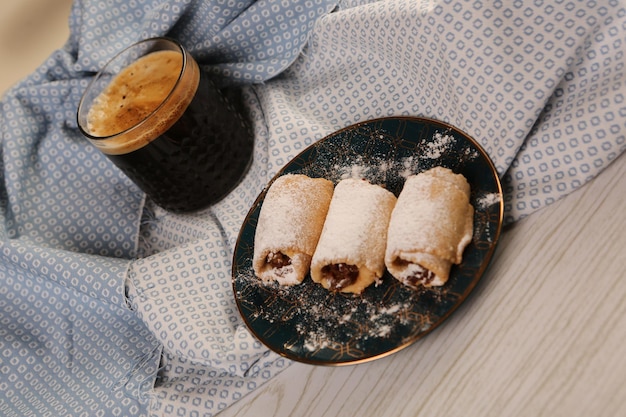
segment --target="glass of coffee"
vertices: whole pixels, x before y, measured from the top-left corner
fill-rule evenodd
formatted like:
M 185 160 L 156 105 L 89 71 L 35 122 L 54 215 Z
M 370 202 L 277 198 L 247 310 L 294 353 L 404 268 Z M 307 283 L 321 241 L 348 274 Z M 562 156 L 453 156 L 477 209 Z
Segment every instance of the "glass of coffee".
M 78 107 L 78 125 L 82 133 L 111 160 L 157 204 L 168 211 L 187 212 L 202 209 L 222 199 L 240 182 L 252 160 L 253 136 L 247 122 L 186 50 L 176 41 L 164 38 L 152 38 L 132 45 L 115 56 L 95 77 L 85 91 Z

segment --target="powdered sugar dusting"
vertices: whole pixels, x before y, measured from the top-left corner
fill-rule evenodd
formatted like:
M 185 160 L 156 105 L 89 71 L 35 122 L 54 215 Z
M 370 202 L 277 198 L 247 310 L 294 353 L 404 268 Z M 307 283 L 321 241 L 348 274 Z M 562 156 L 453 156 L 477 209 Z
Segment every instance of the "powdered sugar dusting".
M 383 151 L 368 153 L 358 152 L 354 153 L 340 141 L 333 146 L 320 150 L 318 160 L 323 159 L 328 165 L 320 166 L 316 164 L 315 169 L 324 171 L 322 176 L 336 183 L 343 179 L 353 178 L 365 179 L 374 184 L 386 184 L 388 189 L 393 189 L 394 181 L 399 185 L 398 181 L 402 181 L 411 175 L 424 171 L 436 165 L 438 160 L 444 158 L 448 161 L 456 161 L 460 164 L 480 157 L 480 153 L 474 147 L 460 147 L 457 138 L 448 130 L 442 130 L 433 132 L 431 137 L 422 139 L 412 144 L 415 148 L 401 146 L 397 148 L 389 147 L 395 154 L 390 154 Z M 381 140 L 387 137 L 379 132 L 371 132 L 371 135 Z M 396 154 L 397 150 L 401 150 L 400 154 Z
M 500 193 L 485 193 L 476 197 L 476 208 L 483 210 L 501 202 L 502 196 Z
M 433 137 L 432 141 L 426 143 L 425 150 L 423 157 L 431 159 L 436 159 L 441 157 L 444 153 L 450 149 L 451 145 L 455 143 L 455 138 L 451 135 L 447 134 L 443 134 L 440 132 L 436 132 Z
M 253 320 L 261 319 L 271 323 L 291 323 L 300 340 L 302 350 L 311 354 L 325 349 L 340 351 L 345 348 L 346 340 L 354 344 L 350 347 L 357 350 L 367 350 L 370 343 L 388 343 L 394 338 L 403 338 L 405 334 L 412 334 L 406 329 L 417 329 L 421 331 L 429 328 L 430 318 L 415 312 L 415 304 L 421 293 L 398 284 L 394 284 L 394 297 L 388 298 L 384 295 L 371 295 L 382 292 L 375 287 L 368 289 L 370 296 L 357 296 L 330 292 L 324 289 L 318 284 L 312 283 L 309 277 L 303 284 L 291 287 L 285 287 L 275 284 L 264 284 L 250 274 L 239 274 L 236 279 L 239 287 L 250 293 L 260 293 L 264 299 L 263 303 L 256 305 Z M 238 298 L 246 298 L 245 294 L 239 293 Z M 386 289 L 382 294 L 390 291 Z
M 494 206 L 501 204 L 502 200 L 502 194 L 497 192 L 479 192 L 475 199 L 474 205 L 477 212 L 485 212 L 493 210 Z M 474 236 L 483 236 L 483 238 L 486 242 L 493 243 L 496 236 L 493 223 L 488 221 L 479 222 L 474 223 Z
M 400 168 L 401 168 L 398 172 L 400 177 L 405 179 L 414 174 L 416 167 L 416 159 L 412 156 L 404 158 L 400 161 Z
M 483 271 L 485 255 L 491 255 L 492 237 L 497 236 L 498 224 L 490 214 L 501 199 L 501 194 L 483 190 L 494 186 L 489 182 L 490 168 L 483 162 L 484 152 L 451 128 L 425 124 L 416 130 L 409 126 L 412 122 L 374 122 L 333 135 L 297 157 L 286 168 L 284 173 L 299 173 L 317 178 L 325 178 L 336 184 L 347 178 L 362 179 L 381 186 L 398 196 L 408 177 L 439 165 L 468 175 L 468 180 L 472 186 L 471 202 L 476 210 L 474 236 L 486 245 L 470 245 L 461 265 L 455 266 L 445 286 L 433 288 L 408 288 L 386 272 L 381 279 L 358 296 L 329 292 L 306 276 L 302 284 L 286 287 L 275 283 L 265 284 L 255 277 L 250 264 L 253 245 L 250 239 L 256 227 L 256 210 L 243 225 L 241 238 L 236 248 L 233 287 L 238 305 L 246 322 L 256 336 L 273 349 L 291 358 L 320 363 L 342 363 L 370 358 L 395 350 L 412 342 L 438 325 L 465 297 L 480 277 L 476 271 Z

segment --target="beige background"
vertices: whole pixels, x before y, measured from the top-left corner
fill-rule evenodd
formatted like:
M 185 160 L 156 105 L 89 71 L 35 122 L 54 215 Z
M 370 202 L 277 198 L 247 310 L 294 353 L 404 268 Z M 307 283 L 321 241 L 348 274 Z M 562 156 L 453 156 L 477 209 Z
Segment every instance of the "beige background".
M 9 88 L 35 70 L 55 50 L 63 46 L 69 35 L 68 19 L 71 8 L 72 0 L 3 0 L 0 10 L 0 90 L 2 94 Z

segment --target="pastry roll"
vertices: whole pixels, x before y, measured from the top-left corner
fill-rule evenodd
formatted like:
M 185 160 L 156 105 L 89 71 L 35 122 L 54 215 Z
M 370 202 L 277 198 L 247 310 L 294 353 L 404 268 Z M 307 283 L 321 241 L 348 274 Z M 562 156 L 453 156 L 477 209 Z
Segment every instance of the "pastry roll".
M 299 174 L 286 174 L 276 179 L 267 192 L 261 209 L 255 234 L 253 257 L 253 268 L 256 276 L 268 284 L 275 281 L 282 285 L 293 285 L 301 283 L 309 270 L 312 256 L 316 248 L 333 192 L 334 186 L 331 181 L 321 178 L 312 178 Z
M 423 285 L 427 287 L 444 285 L 447 281 L 452 264 L 459 264 L 462 260 L 463 251 L 470 242 L 473 234 L 473 218 L 474 210 L 469 201 L 470 195 L 470 187 L 464 175 L 453 173 L 449 168 L 437 167 L 425 172 L 408 177 L 399 196 L 390 221 L 385 259 L 386 266 L 391 275 L 403 283 L 412 287 Z
M 311 276 L 313 281 L 332 291 L 360 294 L 365 288 L 381 278 L 384 271 L 384 259 L 388 222 L 397 198 L 391 192 L 381 187 L 359 179 L 346 179 L 339 182 L 336 186 L 319 242 L 311 263 Z

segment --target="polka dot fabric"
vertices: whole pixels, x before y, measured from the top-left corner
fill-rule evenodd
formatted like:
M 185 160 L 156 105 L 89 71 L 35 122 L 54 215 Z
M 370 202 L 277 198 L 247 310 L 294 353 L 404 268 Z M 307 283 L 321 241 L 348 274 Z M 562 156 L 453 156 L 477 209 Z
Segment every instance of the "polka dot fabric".
M 181 246 L 180 237 L 167 243 L 180 249 L 171 254 L 155 244 L 164 254 L 146 258 L 147 266 L 133 261 L 147 252 L 139 237 L 141 223 L 150 224 L 142 192 L 78 133 L 75 112 L 82 93 L 96 71 L 117 52 L 141 38 L 166 35 L 177 38 L 195 54 L 203 67 L 225 83 L 264 82 L 289 65 L 299 54 L 317 18 L 333 9 L 334 3 L 322 0 L 294 2 L 256 1 L 184 1 L 84 0 L 73 3 L 68 43 L 1 99 L 2 165 L 0 249 L 0 412 L 1 416 L 47 415 L 96 416 L 145 416 L 162 406 L 167 411 L 180 386 L 194 384 L 197 378 L 187 378 L 192 369 L 201 380 L 196 394 L 215 395 L 214 405 L 210 398 L 200 415 L 212 415 L 270 377 L 287 364 L 266 352 L 238 323 L 227 279 L 227 247 L 210 225 L 189 218 L 183 230 L 202 229 L 195 238 L 204 240 L 199 254 L 195 248 Z M 147 305 L 133 310 L 126 293 L 126 285 L 159 271 L 172 275 L 172 266 L 180 282 L 170 291 L 143 290 L 142 296 L 162 296 L 165 303 L 150 311 Z M 179 320 L 177 309 L 188 308 L 198 302 L 189 321 Z M 197 288 L 184 297 L 182 291 L 191 283 Z M 238 348 L 229 354 L 230 343 Z M 215 309 L 210 315 L 203 307 Z M 195 331 L 187 334 L 190 323 Z M 232 221 L 222 220 L 234 229 Z
M 538 2 L 495 2 L 489 5 L 479 2 L 431 2 L 385 1 L 343 9 L 322 19 L 312 35 L 305 51 L 284 74 L 257 89 L 267 120 L 271 150 L 270 168 L 273 172 L 314 140 L 352 123 L 384 116 L 417 115 L 443 120 L 467 132 L 482 145 L 494 161 L 505 187 L 506 222 L 511 223 L 575 190 L 598 173 L 626 149 L 624 87 L 625 8 L 617 1 L 584 3 L 564 1 Z
M 328 0 L 277 1 L 273 0 L 215 0 L 211 1 L 189 0 L 163 0 L 141 1 L 111 0 L 107 1 L 83 0 L 74 3 L 70 44 L 77 46 L 78 55 L 74 67 L 86 71 L 96 71 L 121 49 L 141 39 L 158 36 L 167 36 L 177 39 L 192 53 L 204 70 L 213 74 L 223 83 L 236 84 L 264 81 L 280 72 L 294 61 L 308 39 L 309 33 L 319 16 L 326 14 L 334 7 L 335 2 Z
M 585 2 L 551 0 L 493 2 L 404 0 L 300 1 L 179 1 L 82 1 L 73 4 L 69 42 L 28 78 L 9 91 L 2 101 L 2 171 L 0 245 L 0 410 L 3 415 L 99 415 L 108 416 L 215 415 L 280 372 L 289 362 L 264 348 L 247 330 L 238 315 L 231 288 L 231 258 L 239 229 L 248 210 L 271 176 L 304 148 L 328 134 L 353 123 L 384 116 L 405 115 L 433 117 L 455 125 L 478 140 L 492 158 L 504 182 L 506 223 L 514 222 L 578 189 L 624 152 L 626 121 L 624 55 L 626 40 L 626 9 L 619 1 Z M 190 215 L 170 214 L 151 204 L 131 182 L 77 133 L 75 111 L 81 93 L 97 69 L 120 49 L 141 38 L 159 35 L 176 37 L 191 50 L 203 67 L 225 83 L 242 85 L 244 103 L 255 132 L 254 161 L 244 180 L 230 195 L 208 210 Z

